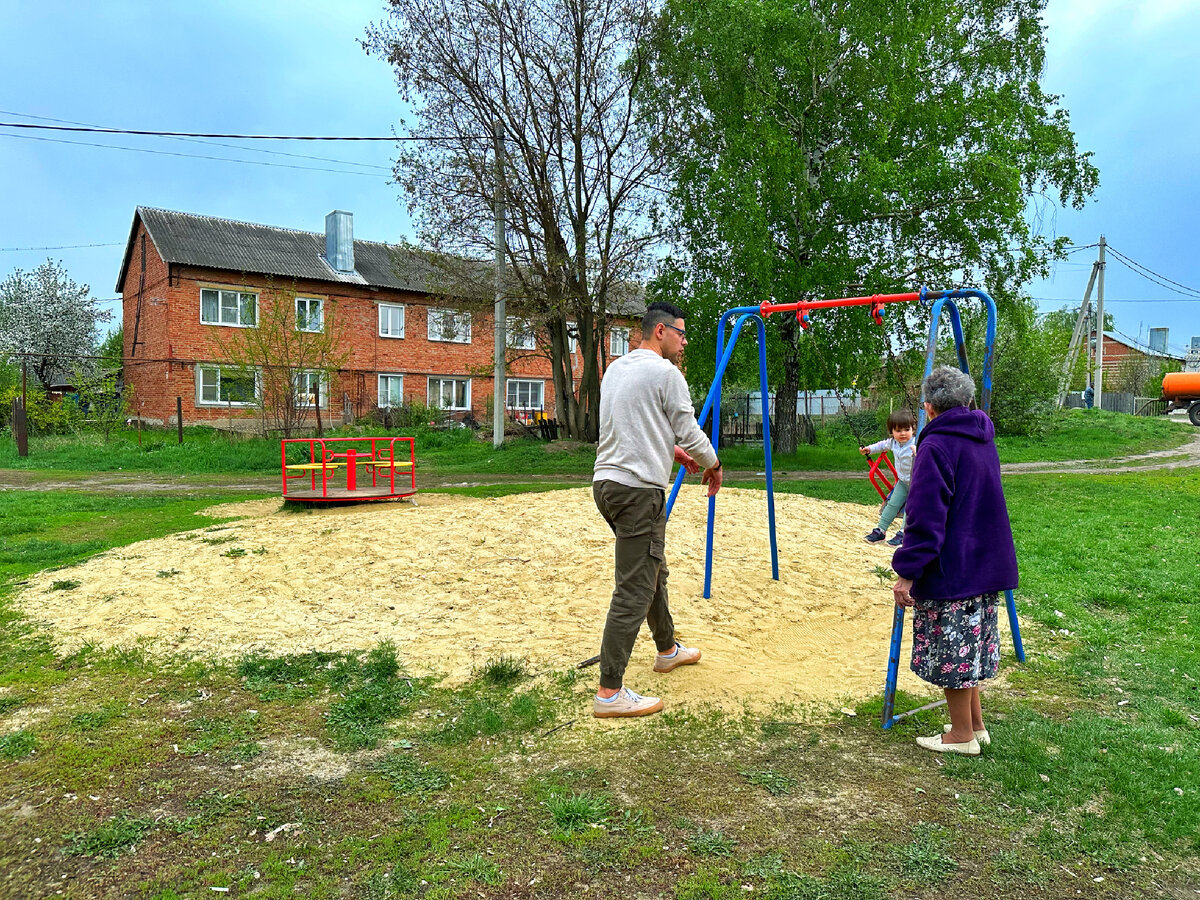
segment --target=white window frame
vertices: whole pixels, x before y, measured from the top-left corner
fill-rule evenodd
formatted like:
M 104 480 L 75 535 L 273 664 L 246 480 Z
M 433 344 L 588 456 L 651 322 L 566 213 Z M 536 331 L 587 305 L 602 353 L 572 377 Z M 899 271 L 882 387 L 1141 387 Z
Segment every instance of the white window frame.
M 199 312 L 201 324 L 214 326 L 250 328 L 256 327 L 259 320 L 259 293 L 252 291 L 213 287 L 200 287 L 200 308 Z M 205 293 L 216 294 L 216 320 L 205 319 Z M 226 306 L 226 301 L 230 296 L 236 300 L 237 316 L 237 321 L 224 321 Z M 243 322 L 243 303 L 246 297 L 253 297 L 253 322 L 248 323 Z
M 380 303 L 378 307 L 377 324 L 378 335 L 385 338 L 396 339 L 405 338 L 406 306 L 402 304 Z M 398 311 L 399 325 L 398 333 L 392 333 L 390 326 L 390 321 L 392 313 Z M 388 327 L 385 331 L 385 323 Z
M 320 333 L 324 331 L 324 308 L 325 302 L 323 298 L 313 297 L 303 297 L 297 296 L 295 300 L 296 312 L 296 330 L 309 333 Z M 306 311 L 302 319 L 300 310 L 302 303 L 305 307 Z M 315 328 L 314 323 L 313 305 L 315 305 Z M 302 320 L 304 324 L 308 327 L 302 327 Z
M 402 405 L 404 400 L 403 385 L 404 376 L 402 374 L 390 373 L 379 373 L 377 377 L 377 389 L 378 409 L 393 408 L 395 405 L 392 400 L 390 392 L 386 395 L 384 393 L 385 383 L 390 389 L 390 382 L 393 380 L 399 380 L 399 405 Z
M 329 381 L 326 373 L 315 370 L 300 370 L 296 375 L 297 382 L 295 386 L 296 408 L 313 408 L 311 391 L 302 392 L 300 379 L 305 379 L 306 385 L 311 385 L 311 376 L 318 376 L 318 384 L 322 409 L 327 409 L 329 405 Z
M 506 317 L 506 344 L 509 350 L 536 350 L 536 329 L 534 323 L 530 320 L 517 317 Z
M 242 374 L 236 367 L 215 365 L 199 365 L 195 366 L 196 407 L 213 407 L 252 408 L 257 407 L 261 392 L 261 379 L 258 372 L 254 372 L 254 400 L 248 401 L 220 400 L 222 373 Z M 204 372 L 216 372 L 216 399 L 205 399 L 204 394 Z
M 609 337 L 609 344 L 610 356 L 617 357 L 625 355 L 629 352 L 629 340 L 630 332 L 628 328 L 622 327 L 611 327 Z
M 457 376 L 429 376 L 427 380 L 427 403 L 431 407 L 447 411 L 471 411 L 471 379 Z M 447 406 L 442 404 L 443 386 L 446 382 L 460 383 L 464 385 L 465 405 L 457 405 Z M 437 396 L 435 401 L 434 397 L 435 383 Z
M 577 352 L 578 346 L 578 323 L 574 321 L 567 321 L 568 344 L 568 353 L 573 355 Z
M 471 313 L 448 308 L 430 307 L 427 312 L 427 336 L 430 341 L 471 344 Z
M 519 410 L 545 411 L 545 381 L 540 379 L 510 378 L 506 382 L 506 388 L 505 397 L 506 409 Z M 531 387 L 537 385 L 539 398 L 537 404 L 529 403 L 524 405 L 520 403 L 521 387 Z M 513 403 L 514 387 L 517 403 Z

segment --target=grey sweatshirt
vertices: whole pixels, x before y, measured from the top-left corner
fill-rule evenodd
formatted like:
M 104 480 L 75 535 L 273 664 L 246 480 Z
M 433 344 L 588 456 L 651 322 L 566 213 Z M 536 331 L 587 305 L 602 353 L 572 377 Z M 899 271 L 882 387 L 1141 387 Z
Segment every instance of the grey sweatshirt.
M 606 370 L 601 384 L 600 435 L 593 481 L 610 480 L 629 487 L 668 489 L 674 458 L 674 447 L 677 443 L 707 469 L 717 463 L 717 456 L 707 436 L 697 424 L 686 381 L 677 367 L 652 350 L 639 348 L 615 360 Z

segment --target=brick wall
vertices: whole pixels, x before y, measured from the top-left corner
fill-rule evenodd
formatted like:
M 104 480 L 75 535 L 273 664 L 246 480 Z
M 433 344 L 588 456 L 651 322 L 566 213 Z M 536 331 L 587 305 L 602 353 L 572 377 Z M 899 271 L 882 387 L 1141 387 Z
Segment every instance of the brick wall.
M 139 220 L 122 292 L 125 333 L 126 381 L 133 391 L 133 411 L 148 422 L 175 424 L 176 396 L 181 397 L 184 422 L 222 422 L 228 418 L 253 419 L 255 410 L 199 402 L 197 364 L 222 360 L 219 340 L 233 328 L 200 323 L 202 288 L 247 290 L 259 294 L 259 321 L 264 319 L 265 304 L 277 301 L 282 286 L 290 308 L 292 295 L 322 299 L 326 318 L 336 322 L 351 353 L 322 406 L 340 422 L 343 392 L 348 393 L 359 416 L 377 406 L 378 374 L 402 375 L 404 399 L 426 402 L 429 377 L 470 378 L 470 410 L 482 418 L 493 390 L 493 316 L 473 312 L 470 344 L 430 339 L 427 312 L 430 306 L 440 306 L 428 295 L 317 281 L 286 283 L 282 280 L 164 263 L 146 234 L 146 276 L 138 316 L 143 226 Z M 549 360 L 519 352 L 509 368 L 509 377 L 544 381 L 544 405 L 548 415 L 555 415 L 554 387 Z M 404 336 L 400 338 L 379 336 L 378 311 L 380 303 L 405 306 Z M 628 321 L 631 350 L 640 343 L 640 328 Z M 133 348 L 134 323 L 137 322 L 138 346 Z

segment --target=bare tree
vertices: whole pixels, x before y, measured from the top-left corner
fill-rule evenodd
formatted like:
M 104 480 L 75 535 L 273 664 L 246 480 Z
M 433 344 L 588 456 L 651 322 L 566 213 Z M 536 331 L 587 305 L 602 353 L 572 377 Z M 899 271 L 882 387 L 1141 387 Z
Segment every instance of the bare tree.
M 260 295 L 260 302 L 254 313 L 254 327 L 229 329 L 229 336 L 218 335 L 218 347 L 229 366 L 222 366 L 222 378 L 237 379 L 237 386 L 231 389 L 248 400 L 252 397 L 259 409 L 264 432 L 277 429 L 286 438 L 292 437 L 319 404 L 327 407 L 333 375 L 350 359 L 335 310 L 326 302 L 297 297 L 295 287 L 270 285 Z
M 443 256 L 481 259 L 494 252 L 493 209 L 497 186 L 492 134 L 497 127 L 504 145 L 510 294 L 514 310 L 547 330 L 559 419 L 569 437 L 594 441 L 598 435 L 599 380 L 607 352 L 605 340 L 613 313 L 631 309 L 632 286 L 645 274 L 650 247 L 657 241 L 655 204 L 660 166 L 635 124 L 632 94 L 647 74 L 642 41 L 654 20 L 647 0 L 392 0 L 389 22 L 370 27 L 363 47 L 393 63 L 402 99 L 416 111 L 410 134 L 425 139 L 407 143 L 396 164 L 397 181 L 404 187 L 423 242 Z M 568 346 L 577 337 L 581 362 L 577 373 Z M 464 297 L 483 297 L 487 283 L 457 293 Z M 479 263 L 462 269 L 479 277 Z

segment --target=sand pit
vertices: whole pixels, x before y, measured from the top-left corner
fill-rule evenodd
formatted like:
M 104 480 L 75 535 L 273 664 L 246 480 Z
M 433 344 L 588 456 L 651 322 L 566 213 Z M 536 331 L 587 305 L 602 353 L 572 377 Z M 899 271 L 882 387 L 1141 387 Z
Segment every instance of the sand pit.
M 246 516 L 237 522 L 126 546 L 69 569 L 39 574 L 17 600 L 31 618 L 48 623 L 65 651 L 87 642 L 102 646 L 148 644 L 154 648 L 230 658 L 256 648 L 276 654 L 365 648 L 390 638 L 410 672 L 444 674 L 451 684 L 467 679 L 474 667 L 502 655 L 526 656 L 533 671 L 562 671 L 597 652 L 612 583 L 612 538 L 584 488 L 488 499 L 424 494 L 415 506 L 393 503 L 297 512 L 283 511 L 275 500 L 221 506 L 221 514 Z M 681 641 L 703 648 L 703 663 L 662 676 L 650 673 L 654 646 L 644 629 L 625 678 L 631 687 L 676 702 L 701 701 L 736 710 L 782 704 L 837 704 L 882 693 L 892 619 L 892 595 L 873 570 L 890 562 L 890 550 L 862 542 L 875 516 L 872 508 L 787 495 L 776 497 L 781 581 L 771 580 L 764 492 L 726 489 L 718 497 L 712 599 L 702 598 L 706 501 L 701 486 L 682 490 L 667 530 L 672 609 Z M 931 690 L 908 672 L 906 648 L 899 687 L 925 695 Z M 55 581 L 78 581 L 78 588 L 54 590 Z

